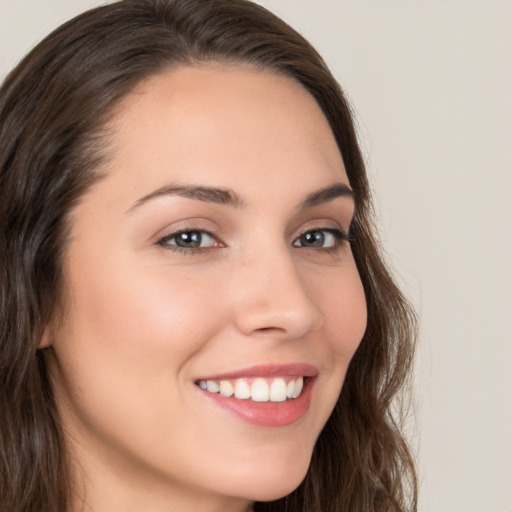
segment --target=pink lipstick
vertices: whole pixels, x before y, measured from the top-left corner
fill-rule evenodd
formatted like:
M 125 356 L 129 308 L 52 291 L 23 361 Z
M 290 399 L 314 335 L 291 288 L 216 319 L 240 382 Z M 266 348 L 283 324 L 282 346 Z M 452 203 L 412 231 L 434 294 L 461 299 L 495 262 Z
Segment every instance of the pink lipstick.
M 238 416 L 243 420 L 258 426 L 273 427 L 280 427 L 290 425 L 300 420 L 307 412 L 311 402 L 312 390 L 319 371 L 313 366 L 306 364 L 296 363 L 283 365 L 260 365 L 238 370 L 196 379 L 195 383 L 207 399 L 211 400 L 217 405 Z

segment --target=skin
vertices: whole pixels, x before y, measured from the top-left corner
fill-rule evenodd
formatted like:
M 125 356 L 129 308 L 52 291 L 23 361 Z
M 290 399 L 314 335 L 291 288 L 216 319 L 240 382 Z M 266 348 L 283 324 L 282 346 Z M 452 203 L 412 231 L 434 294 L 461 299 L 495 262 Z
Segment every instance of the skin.
M 292 79 L 245 67 L 211 66 L 176 69 L 147 80 L 121 103 L 111 125 L 114 135 L 104 178 L 93 186 L 70 215 L 71 237 L 64 259 L 64 305 L 59 320 L 50 325 L 40 346 L 53 342 L 51 371 L 58 405 L 69 440 L 78 478 L 75 508 L 100 512 L 161 511 L 231 512 L 249 510 L 253 500 L 274 500 L 294 490 L 305 476 L 315 442 L 336 403 L 348 365 L 361 340 L 366 326 L 365 298 L 349 243 L 336 240 L 323 230 L 349 230 L 354 208 L 352 197 L 339 196 L 312 207 L 298 207 L 307 195 L 336 183 L 349 184 L 339 151 L 326 119 L 312 97 Z M 255 426 L 217 406 L 193 383 L 198 377 L 219 374 L 258 364 L 305 363 L 318 367 L 310 408 L 302 419 L 285 427 Z M 140 199 L 166 186 L 197 185 L 233 190 L 244 206 L 206 201 L 174 194 L 160 194 L 140 203 Z M 171 236 L 178 230 L 206 230 L 200 251 L 176 250 L 176 239 Z M 321 233 L 326 242 L 320 247 L 303 246 L 301 235 L 305 232 Z

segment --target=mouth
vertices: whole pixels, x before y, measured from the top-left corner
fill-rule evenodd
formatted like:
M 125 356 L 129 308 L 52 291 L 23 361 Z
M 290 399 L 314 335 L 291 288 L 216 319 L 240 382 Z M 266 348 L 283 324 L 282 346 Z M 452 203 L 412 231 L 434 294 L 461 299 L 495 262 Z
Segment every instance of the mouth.
M 278 403 L 296 399 L 300 396 L 308 377 L 300 376 L 295 378 L 282 376 L 284 377 L 264 378 L 260 377 L 251 379 L 245 378 L 218 380 L 199 380 L 196 383 L 201 389 L 213 394 L 218 394 L 224 397 L 233 397 L 239 400 L 250 400 L 254 402 L 271 402 Z
M 200 392 L 208 399 L 222 408 L 236 415 L 241 419 L 254 425 L 270 427 L 280 427 L 289 425 L 298 421 L 306 415 L 311 401 L 312 390 L 318 374 L 318 370 L 310 365 L 293 364 L 285 365 L 259 366 L 226 374 L 197 379 L 193 382 Z

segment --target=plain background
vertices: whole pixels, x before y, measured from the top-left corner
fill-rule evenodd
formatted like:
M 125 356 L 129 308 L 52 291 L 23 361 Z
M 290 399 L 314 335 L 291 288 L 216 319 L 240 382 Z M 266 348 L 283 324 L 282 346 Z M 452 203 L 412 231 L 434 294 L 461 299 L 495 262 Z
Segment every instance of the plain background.
M 382 0 L 267 0 L 259 2 L 281 16 L 313 42 L 347 92 L 356 113 L 360 136 L 374 188 L 383 244 L 399 279 L 420 312 L 421 329 L 416 372 L 416 427 L 410 429 L 418 454 L 421 489 L 420 512 L 512 512 L 512 205 L 512 0 Z M 51 30 L 71 16 L 103 2 L 88 0 L 0 0 L 0 76 L 4 76 L 20 57 Z

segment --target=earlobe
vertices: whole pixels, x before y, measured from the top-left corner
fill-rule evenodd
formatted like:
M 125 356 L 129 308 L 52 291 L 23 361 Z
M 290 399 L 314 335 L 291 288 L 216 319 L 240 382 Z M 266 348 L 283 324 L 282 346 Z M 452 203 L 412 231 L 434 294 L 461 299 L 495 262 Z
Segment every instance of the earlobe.
M 38 349 L 44 349 L 48 348 L 52 345 L 53 339 L 51 325 L 47 324 L 44 329 L 38 347 Z

